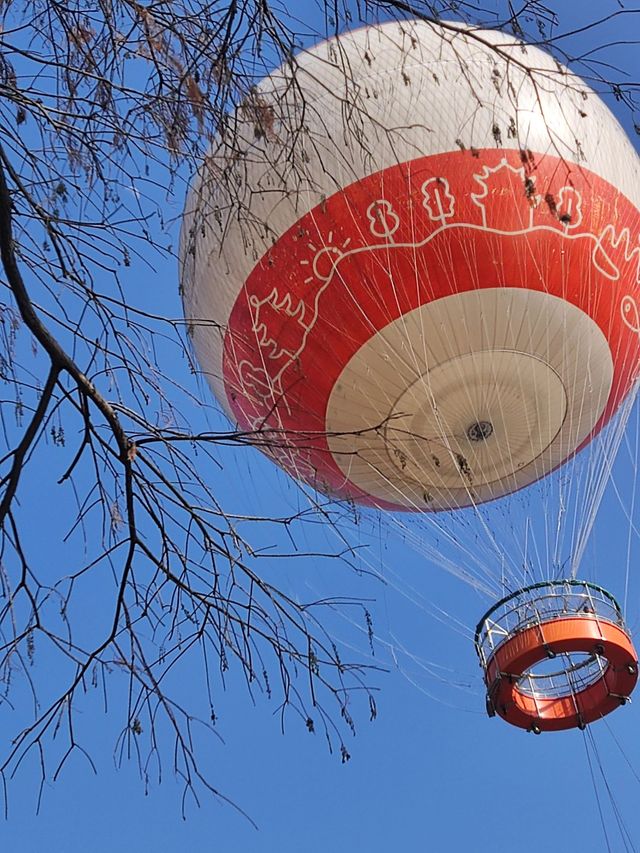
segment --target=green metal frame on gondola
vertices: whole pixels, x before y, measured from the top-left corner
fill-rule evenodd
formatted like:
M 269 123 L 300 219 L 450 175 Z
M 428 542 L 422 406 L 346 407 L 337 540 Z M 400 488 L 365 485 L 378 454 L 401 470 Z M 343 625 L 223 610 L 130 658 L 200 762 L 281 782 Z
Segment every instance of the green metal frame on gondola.
M 486 623 L 495 612 L 510 601 L 534 591 L 562 586 L 586 588 L 599 593 L 611 603 L 618 616 L 619 624 L 624 624 L 622 609 L 614 596 L 601 586 L 590 582 L 576 579 L 562 579 L 555 581 L 544 581 L 523 587 L 504 597 L 494 604 L 482 617 L 477 624 L 474 635 L 474 644 L 479 657 L 482 657 L 480 639 L 483 628 Z M 533 595 L 532 601 L 536 599 Z

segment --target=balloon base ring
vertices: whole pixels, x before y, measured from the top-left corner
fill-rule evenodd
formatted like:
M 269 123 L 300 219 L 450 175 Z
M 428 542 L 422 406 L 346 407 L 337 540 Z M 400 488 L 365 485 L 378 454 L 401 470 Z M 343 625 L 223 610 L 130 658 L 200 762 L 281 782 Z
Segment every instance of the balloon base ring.
M 522 589 L 498 602 L 481 619 L 476 629 L 475 644 L 487 689 L 487 711 L 490 716 L 498 715 L 511 724 L 535 733 L 585 727 L 628 701 L 638 679 L 638 658 L 617 602 L 607 591 L 593 584 L 574 580 L 539 583 Z

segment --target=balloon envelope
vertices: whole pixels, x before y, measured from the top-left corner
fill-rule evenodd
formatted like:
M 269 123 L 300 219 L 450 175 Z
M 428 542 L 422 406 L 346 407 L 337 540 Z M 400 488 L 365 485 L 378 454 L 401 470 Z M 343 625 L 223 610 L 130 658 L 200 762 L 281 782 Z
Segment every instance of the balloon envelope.
M 632 387 L 639 363 L 640 173 L 636 152 L 606 106 L 586 85 L 538 49 L 515 44 L 504 34 L 417 22 L 392 23 L 359 30 L 322 44 L 297 58 L 295 75 L 286 67 L 267 78 L 238 112 L 233 132 L 223 136 L 202 170 L 188 198 L 181 244 L 184 303 L 198 359 L 225 411 L 243 429 L 257 430 L 256 442 L 289 473 L 326 493 L 381 507 L 435 511 L 480 503 L 512 492 L 548 474 L 583 447 L 606 424 Z

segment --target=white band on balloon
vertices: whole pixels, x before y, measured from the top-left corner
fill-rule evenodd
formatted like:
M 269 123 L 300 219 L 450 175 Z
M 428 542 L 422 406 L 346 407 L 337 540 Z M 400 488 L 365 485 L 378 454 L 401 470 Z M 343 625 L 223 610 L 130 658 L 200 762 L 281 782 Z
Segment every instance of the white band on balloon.
M 551 471 L 575 451 L 594 428 L 606 404 L 612 384 L 613 365 L 608 342 L 595 322 L 572 304 L 549 294 L 518 288 L 492 288 L 457 294 L 431 302 L 390 323 L 363 345 L 343 370 L 331 393 L 326 418 L 329 446 L 340 469 L 351 482 L 376 498 L 402 506 L 447 509 L 495 498 L 531 483 Z

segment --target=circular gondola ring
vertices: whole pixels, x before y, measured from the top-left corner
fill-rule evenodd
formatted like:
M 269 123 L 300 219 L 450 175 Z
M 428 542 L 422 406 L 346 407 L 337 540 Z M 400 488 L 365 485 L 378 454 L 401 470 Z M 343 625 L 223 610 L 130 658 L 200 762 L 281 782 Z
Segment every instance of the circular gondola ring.
M 615 599 L 599 587 L 583 582 L 573 580 L 539 584 L 523 589 L 501 601 L 482 618 L 476 633 L 476 645 L 487 688 L 487 709 L 490 716 L 498 715 L 511 724 L 536 734 L 543 732 L 585 727 L 628 701 L 638 678 L 637 655 Z

